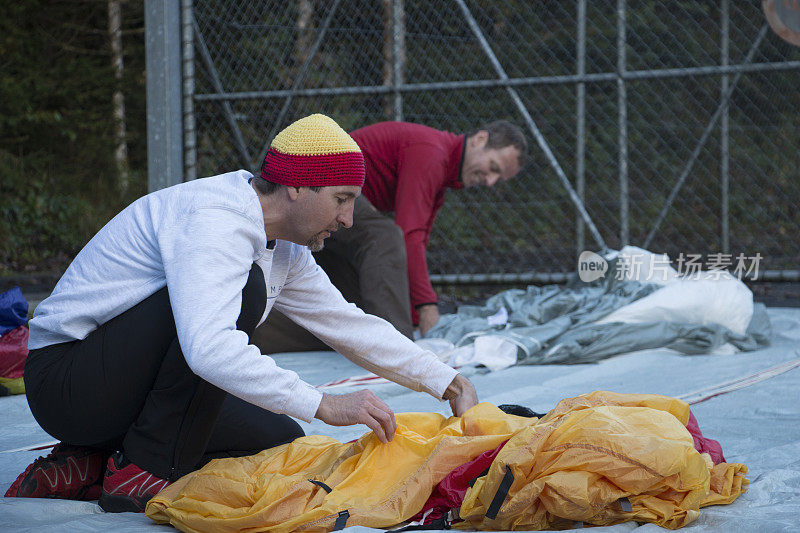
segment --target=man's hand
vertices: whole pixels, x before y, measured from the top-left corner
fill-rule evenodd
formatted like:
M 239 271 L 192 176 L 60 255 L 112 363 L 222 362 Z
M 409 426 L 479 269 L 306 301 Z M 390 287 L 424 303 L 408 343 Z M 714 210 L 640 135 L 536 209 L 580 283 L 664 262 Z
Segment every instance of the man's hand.
M 443 399 L 449 400 L 452 410 L 454 415 L 460 417 L 469 409 L 478 403 L 477 395 L 473 385 L 467 378 L 460 374 L 457 374 L 443 395 Z
M 417 311 L 419 316 L 419 330 L 421 335 L 425 335 L 426 332 L 436 325 L 440 318 L 437 304 L 429 304 L 418 307 Z
M 315 417 L 330 425 L 337 426 L 347 426 L 361 423 L 367 425 L 375 434 L 381 442 L 386 443 L 393 439 L 396 429 L 396 423 L 393 411 L 381 400 L 375 394 L 368 390 L 362 390 L 350 394 L 338 395 L 324 394 L 317 411 Z

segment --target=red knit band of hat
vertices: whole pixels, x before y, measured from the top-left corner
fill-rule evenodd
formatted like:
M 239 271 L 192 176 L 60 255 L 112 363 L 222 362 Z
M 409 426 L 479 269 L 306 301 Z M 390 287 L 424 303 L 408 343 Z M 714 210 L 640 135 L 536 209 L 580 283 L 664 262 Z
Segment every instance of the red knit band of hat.
M 289 186 L 355 186 L 362 187 L 365 180 L 365 167 L 363 155 L 359 152 L 343 152 L 330 154 L 310 155 L 297 155 L 284 153 L 272 147 L 267 152 L 261 172 L 261 177 L 268 181 Z

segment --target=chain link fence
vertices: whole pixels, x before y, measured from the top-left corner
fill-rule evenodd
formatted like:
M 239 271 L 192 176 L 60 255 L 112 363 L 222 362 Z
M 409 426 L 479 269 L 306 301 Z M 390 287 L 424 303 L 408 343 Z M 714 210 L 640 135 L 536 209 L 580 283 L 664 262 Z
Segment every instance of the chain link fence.
M 194 0 L 190 13 L 193 36 L 194 132 L 188 137 L 186 176 L 207 176 L 238 168 L 257 169 L 270 139 L 293 120 L 317 111 L 330 115 L 348 130 L 383 120 L 404 120 L 462 133 L 494 119 L 508 119 L 527 130 L 532 160 L 513 181 L 495 189 L 450 191 L 437 219 L 427 254 L 434 280 L 457 274 L 463 280 L 486 280 L 482 273 L 532 279 L 530 273 L 572 272 L 580 251 L 636 245 L 677 259 L 682 254 L 729 254 L 732 265 L 737 256 L 760 257 L 760 270 L 785 271 L 798 269 L 800 246 L 796 233 L 800 223 L 800 49 L 783 41 L 767 27 L 760 1 L 622 1 L 501 0 L 489 2 L 454 0 Z

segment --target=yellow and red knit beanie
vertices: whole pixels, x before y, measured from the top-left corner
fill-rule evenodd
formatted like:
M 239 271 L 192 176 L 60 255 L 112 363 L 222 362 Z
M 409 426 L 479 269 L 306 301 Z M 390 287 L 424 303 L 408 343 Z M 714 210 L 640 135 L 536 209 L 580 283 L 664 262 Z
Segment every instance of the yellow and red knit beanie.
M 321 114 L 315 114 L 298 120 L 279 132 L 272 142 L 264 160 L 261 171 L 261 177 L 268 181 L 289 186 L 339 186 L 344 185 L 363 186 L 365 179 L 365 165 L 363 155 L 357 143 L 333 119 Z

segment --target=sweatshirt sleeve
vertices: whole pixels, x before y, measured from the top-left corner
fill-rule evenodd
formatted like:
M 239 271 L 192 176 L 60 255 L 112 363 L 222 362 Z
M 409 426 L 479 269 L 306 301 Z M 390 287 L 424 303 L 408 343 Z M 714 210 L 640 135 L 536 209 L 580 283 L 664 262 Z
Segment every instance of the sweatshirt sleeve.
M 277 413 L 284 413 L 309 422 L 314 416 L 322 396 L 314 387 L 302 381 L 296 373 L 277 366 L 272 358 L 261 354 L 257 347 L 250 344 L 246 333 L 235 328 L 241 310 L 242 290 L 265 237 L 258 232 L 258 221 L 251 220 L 243 213 L 221 208 L 205 208 L 189 213 L 173 224 L 171 229 L 158 237 L 179 341 L 188 365 L 201 378 L 244 400 Z
M 445 156 L 439 148 L 425 144 L 417 144 L 406 147 L 400 159 L 395 202 L 395 223 L 403 230 L 406 248 L 410 296 L 412 307 L 430 303 L 436 303 L 438 299 L 429 278 L 426 256 L 426 248 L 437 210 L 436 200 L 443 185 Z
M 308 249 L 298 247 L 289 276 L 275 304 L 275 308 L 297 323 L 303 326 L 335 350 L 356 364 L 378 375 L 411 389 L 428 393 L 439 400 L 458 372 L 439 360 L 432 352 L 422 349 L 395 329 L 390 323 L 378 317 L 366 314 L 352 303 L 348 303 L 331 283 L 323 270 L 317 266 Z

